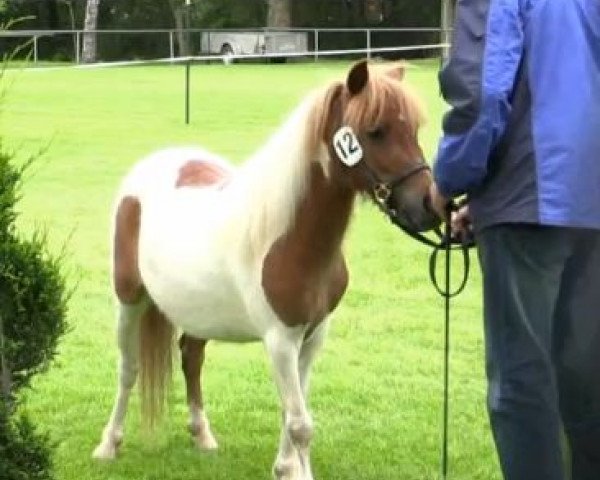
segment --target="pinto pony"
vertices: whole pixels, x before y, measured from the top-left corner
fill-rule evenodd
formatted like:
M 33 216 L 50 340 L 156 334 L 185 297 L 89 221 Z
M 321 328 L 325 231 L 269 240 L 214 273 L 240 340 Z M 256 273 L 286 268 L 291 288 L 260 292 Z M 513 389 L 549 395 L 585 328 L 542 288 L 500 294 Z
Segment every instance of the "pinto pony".
M 283 412 L 281 439 L 273 470 L 275 479 L 313 480 L 309 456 L 313 425 L 307 406 L 309 370 L 328 330 L 328 317 L 344 294 L 349 276 L 341 249 L 358 193 L 370 196 L 390 215 L 417 230 L 427 230 L 440 223 L 427 204 L 431 177 L 416 138 L 422 114 L 414 97 L 403 87 L 401 67 L 379 72 L 361 61 L 352 67 L 345 82 L 335 82 L 306 98 L 269 142 L 239 169 L 201 149 L 168 149 L 149 156 L 134 166 L 124 181 L 117 198 L 114 221 L 113 272 L 114 287 L 119 304 L 118 341 L 121 355 L 118 391 L 113 411 L 93 456 L 104 459 L 114 459 L 121 440 L 128 399 L 139 369 L 143 413 L 151 423 L 160 412 L 171 366 L 171 348 L 176 327 L 181 331 L 180 344 L 190 417 L 189 430 L 199 449 L 214 449 L 218 447 L 204 410 L 200 378 L 206 343 L 211 339 L 235 342 L 262 341 L 271 362 Z

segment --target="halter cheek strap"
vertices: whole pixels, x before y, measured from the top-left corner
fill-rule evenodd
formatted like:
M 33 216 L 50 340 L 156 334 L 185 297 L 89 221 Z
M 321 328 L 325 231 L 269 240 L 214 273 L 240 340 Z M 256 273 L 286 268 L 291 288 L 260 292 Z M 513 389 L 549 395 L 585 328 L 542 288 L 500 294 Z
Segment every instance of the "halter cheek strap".
M 392 217 L 396 214 L 387 204 L 393 189 L 421 171 L 430 169 L 423 159 L 419 159 L 407 172 L 386 182 L 380 179 L 378 175 L 366 162 L 362 162 L 362 167 L 366 170 L 371 182 L 371 193 L 372 197 L 377 204 L 388 216 Z M 364 155 L 362 147 L 351 126 L 342 126 L 335 133 L 332 141 L 335 152 L 342 163 L 349 167 L 354 167 L 360 163 Z

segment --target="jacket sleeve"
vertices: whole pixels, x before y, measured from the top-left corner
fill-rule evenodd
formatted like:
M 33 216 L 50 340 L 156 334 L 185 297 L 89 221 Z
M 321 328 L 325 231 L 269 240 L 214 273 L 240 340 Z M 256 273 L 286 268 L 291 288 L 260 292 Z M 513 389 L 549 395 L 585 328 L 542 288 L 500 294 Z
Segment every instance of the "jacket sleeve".
M 488 160 L 492 151 L 505 130 L 511 107 L 510 101 L 522 56 L 524 40 L 521 16 L 520 0 L 458 0 L 450 58 L 439 75 L 442 96 L 451 107 L 443 119 L 443 136 L 440 143 L 434 168 L 434 176 L 439 189 L 444 196 L 451 197 L 468 193 L 481 184 L 487 174 Z

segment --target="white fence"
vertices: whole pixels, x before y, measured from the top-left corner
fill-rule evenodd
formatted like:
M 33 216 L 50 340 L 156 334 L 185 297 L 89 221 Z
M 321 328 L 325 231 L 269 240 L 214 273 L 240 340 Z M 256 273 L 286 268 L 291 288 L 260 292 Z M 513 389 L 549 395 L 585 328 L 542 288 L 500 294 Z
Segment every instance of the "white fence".
M 441 28 L 423 27 L 415 28 L 316 28 L 306 29 L 192 29 L 180 31 L 167 29 L 137 30 L 99 30 L 92 32 L 85 32 L 81 30 L 22 30 L 0 31 L 0 42 L 4 40 L 4 46 L 0 48 L 0 54 L 8 53 L 16 43 L 31 41 L 33 62 L 44 60 L 68 60 L 79 64 L 81 59 L 82 37 L 87 34 L 96 33 L 99 45 L 105 40 L 110 39 L 115 42 L 121 42 L 129 40 L 133 37 L 142 43 L 150 39 L 153 44 L 145 49 L 154 52 L 150 56 L 147 51 L 141 55 L 134 53 L 112 60 L 129 60 L 133 58 L 159 58 L 168 57 L 174 59 L 181 56 L 177 44 L 177 35 L 184 34 L 191 44 L 191 54 L 203 53 L 200 49 L 200 37 L 202 33 L 215 32 L 239 32 L 254 33 L 258 36 L 267 31 L 275 31 L 306 32 L 310 40 L 306 56 L 318 59 L 320 51 L 341 49 L 338 45 L 351 43 L 349 48 L 365 50 L 368 58 L 372 52 L 387 47 L 402 45 L 419 45 L 445 42 L 447 32 Z M 46 50 L 53 50 L 47 45 L 57 41 L 61 43 L 65 58 L 56 58 L 56 55 L 44 55 L 40 53 L 46 45 Z M 391 42 L 383 40 L 386 36 L 395 39 Z M 100 58 L 104 57 L 100 48 Z M 397 41 L 400 35 L 403 41 Z

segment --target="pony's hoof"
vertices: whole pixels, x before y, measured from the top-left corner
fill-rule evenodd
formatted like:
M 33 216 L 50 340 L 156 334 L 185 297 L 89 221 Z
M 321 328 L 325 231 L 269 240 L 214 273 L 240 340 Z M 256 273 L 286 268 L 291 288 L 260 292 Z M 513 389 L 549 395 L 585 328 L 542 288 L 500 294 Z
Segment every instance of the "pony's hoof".
M 93 458 L 97 460 L 107 461 L 111 461 L 115 459 L 117 452 L 117 446 L 111 443 L 107 443 L 103 442 L 97 446 L 92 455 Z
M 302 476 L 297 462 L 288 460 L 289 461 L 279 461 L 274 465 L 273 470 L 273 476 L 274 480 L 304 480 Z
M 208 432 L 201 435 L 197 435 L 193 436 L 194 443 L 199 450 L 203 451 L 207 451 L 209 452 L 218 450 L 218 444 L 212 433 Z
M 198 424 L 188 424 L 188 429 L 197 448 L 202 451 L 213 451 L 218 448 L 218 444 L 212 432 L 208 421 Z

